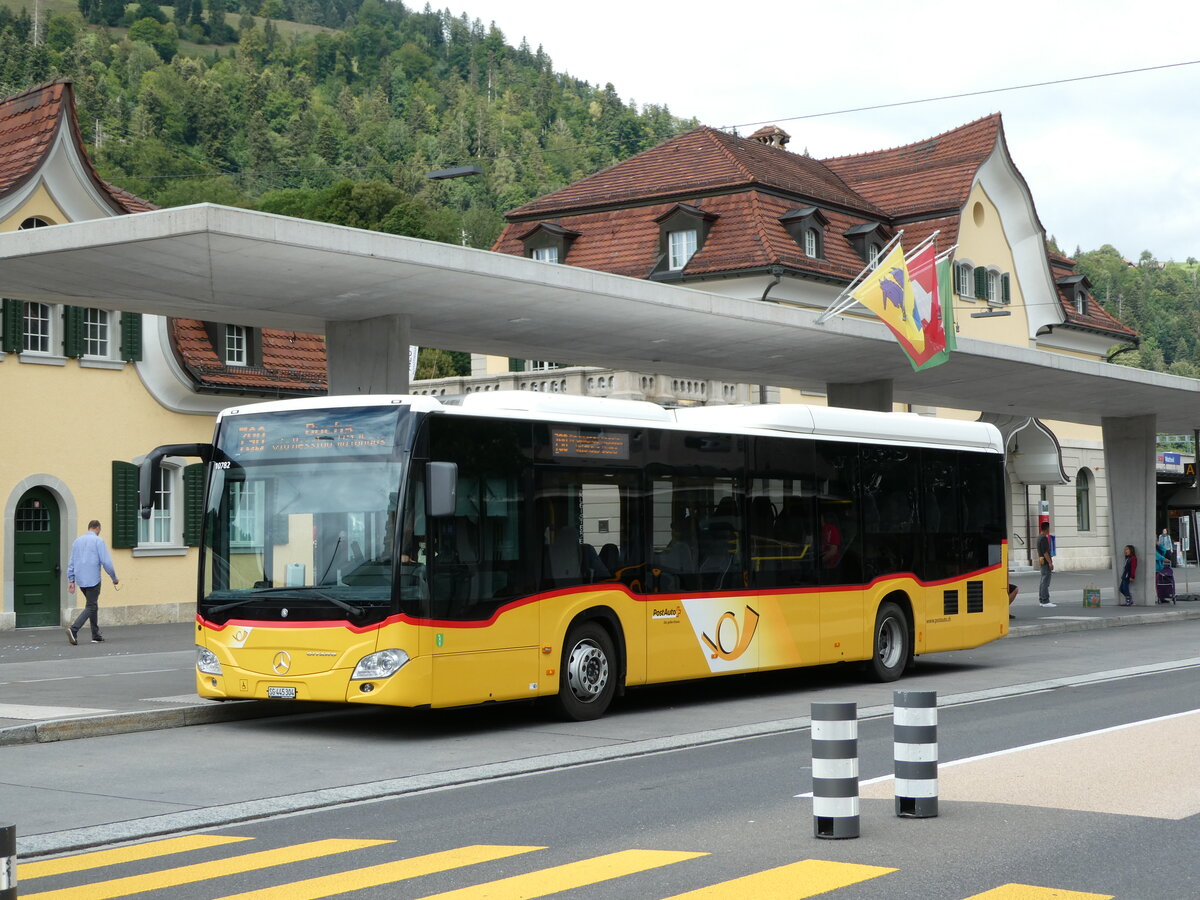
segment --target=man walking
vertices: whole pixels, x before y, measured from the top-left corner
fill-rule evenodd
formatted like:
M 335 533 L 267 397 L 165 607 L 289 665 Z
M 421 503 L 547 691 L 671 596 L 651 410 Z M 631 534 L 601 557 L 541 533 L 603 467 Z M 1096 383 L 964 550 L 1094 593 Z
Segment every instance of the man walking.
M 1039 535 L 1036 546 L 1038 561 L 1040 568 L 1039 595 L 1039 605 L 1045 608 L 1055 607 L 1057 605 L 1050 601 L 1049 591 L 1053 564 L 1049 535 L 1049 522 L 1044 521 L 1039 524 Z
M 101 586 L 101 568 L 107 572 L 114 587 L 119 583 L 109 551 L 105 543 L 99 536 L 102 524 L 97 520 L 90 520 L 88 530 L 74 541 L 67 570 L 68 592 L 74 595 L 77 582 L 86 599 L 85 608 L 72 625 L 64 626 L 71 644 L 76 645 L 78 641 L 77 635 L 86 620 L 91 622 L 92 643 L 105 641 L 98 627 L 98 602 Z

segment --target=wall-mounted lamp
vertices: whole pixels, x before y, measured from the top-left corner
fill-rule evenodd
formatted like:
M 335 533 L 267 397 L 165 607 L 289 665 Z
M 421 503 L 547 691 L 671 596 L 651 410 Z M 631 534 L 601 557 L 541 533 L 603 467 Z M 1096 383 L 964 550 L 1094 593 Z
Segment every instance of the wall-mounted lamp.
M 988 310 L 986 311 L 970 313 L 970 318 L 985 318 L 1011 316 L 1011 310 Z
M 425 176 L 430 180 L 442 180 L 465 177 L 482 174 L 483 172 L 482 167 L 478 165 L 470 165 L 454 167 L 430 172 Z

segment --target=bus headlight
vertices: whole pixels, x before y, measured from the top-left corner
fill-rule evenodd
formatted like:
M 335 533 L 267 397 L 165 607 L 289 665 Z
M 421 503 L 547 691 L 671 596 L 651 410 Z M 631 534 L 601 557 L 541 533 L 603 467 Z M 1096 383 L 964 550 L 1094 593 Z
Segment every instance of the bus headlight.
M 350 680 L 380 679 L 389 677 L 401 669 L 409 660 L 409 656 L 405 651 L 398 649 L 389 649 L 373 653 L 363 658 L 356 666 Z
M 213 652 L 204 647 L 197 645 L 197 667 L 202 673 L 213 675 L 222 675 L 222 670 L 219 660 Z

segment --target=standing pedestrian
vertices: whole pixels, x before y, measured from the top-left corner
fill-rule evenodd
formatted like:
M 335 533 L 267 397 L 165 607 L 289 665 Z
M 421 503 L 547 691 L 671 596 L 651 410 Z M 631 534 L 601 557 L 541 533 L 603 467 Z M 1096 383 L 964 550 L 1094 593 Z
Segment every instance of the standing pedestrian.
M 1137 557 L 1133 545 L 1124 545 L 1124 564 L 1119 589 L 1119 594 L 1123 597 L 1122 606 L 1132 606 L 1133 602 L 1131 594 L 1131 583 L 1135 580 L 1137 569 Z
M 1039 595 L 1039 605 L 1045 608 L 1049 608 L 1057 606 L 1050 599 L 1049 593 L 1051 577 L 1053 566 L 1049 534 L 1050 527 L 1048 522 L 1042 522 L 1039 526 L 1039 535 L 1036 546 L 1038 561 L 1040 568 Z
M 1173 565 L 1174 564 L 1173 555 L 1173 544 L 1167 528 L 1163 528 L 1161 533 L 1157 540 L 1157 546 L 1161 551 L 1165 559 Z
M 74 595 L 77 583 L 85 598 L 85 607 L 72 625 L 64 626 L 71 644 L 76 646 L 78 632 L 86 621 L 90 622 L 93 643 L 105 641 L 98 627 L 98 602 L 101 586 L 101 569 L 107 572 L 114 587 L 119 583 L 109 551 L 105 543 L 100 537 L 101 523 L 93 518 L 88 525 L 88 530 L 74 541 L 67 570 L 68 592 Z

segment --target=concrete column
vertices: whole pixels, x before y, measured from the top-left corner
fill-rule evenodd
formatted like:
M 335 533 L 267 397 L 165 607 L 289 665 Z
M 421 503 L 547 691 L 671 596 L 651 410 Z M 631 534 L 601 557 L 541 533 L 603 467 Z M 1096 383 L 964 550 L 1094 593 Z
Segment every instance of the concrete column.
M 1114 564 L 1114 576 L 1118 581 L 1124 565 L 1124 545 L 1131 544 L 1135 547 L 1139 560 L 1138 573 L 1131 590 L 1135 605 L 1152 605 L 1156 598 L 1154 583 L 1154 548 L 1156 497 L 1156 415 L 1145 415 L 1124 418 L 1106 417 L 1102 418 L 1102 431 L 1108 486 L 1110 538 Z
M 331 321 L 326 323 L 326 342 L 329 395 L 370 394 L 403 394 L 409 391 L 409 361 L 410 323 L 408 315 L 392 315 L 357 321 Z
M 857 383 L 830 383 L 826 384 L 828 404 L 835 407 L 889 412 L 893 411 L 893 383 L 891 379 L 880 380 Z

